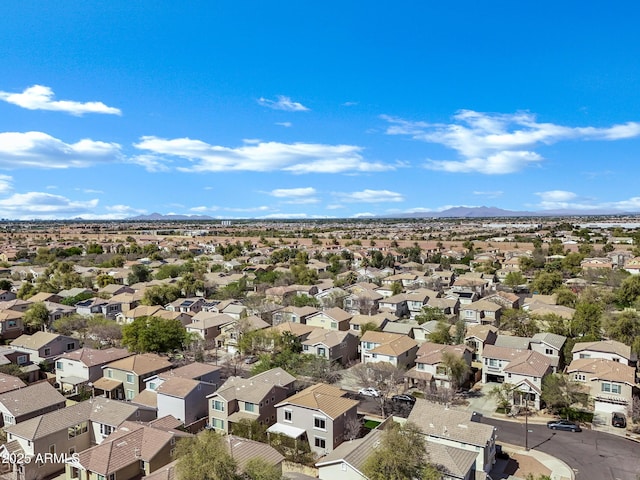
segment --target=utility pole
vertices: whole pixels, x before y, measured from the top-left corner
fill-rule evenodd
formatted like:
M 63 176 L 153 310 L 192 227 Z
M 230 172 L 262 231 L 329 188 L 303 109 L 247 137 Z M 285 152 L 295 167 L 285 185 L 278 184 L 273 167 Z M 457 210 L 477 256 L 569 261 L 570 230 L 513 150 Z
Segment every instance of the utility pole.
M 528 392 L 525 397 L 525 451 L 529 451 L 528 442 L 528 417 L 529 413 L 528 406 Z

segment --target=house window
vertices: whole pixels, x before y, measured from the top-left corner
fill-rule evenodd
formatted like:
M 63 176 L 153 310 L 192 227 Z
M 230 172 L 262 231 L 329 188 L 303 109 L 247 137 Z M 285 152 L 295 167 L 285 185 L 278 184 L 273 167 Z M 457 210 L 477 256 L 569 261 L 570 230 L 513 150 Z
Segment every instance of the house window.
M 498 367 L 499 365 L 499 363 L 497 359 L 489 359 L 489 366 L 494 367 Z
M 292 410 L 286 409 L 284 411 L 284 421 L 288 422 L 292 422 Z
M 582 373 L 575 373 L 574 376 L 574 380 L 577 381 L 582 381 L 582 382 L 586 381 L 586 375 Z
M 317 355 L 320 356 L 324 357 L 326 354 L 326 349 L 322 347 L 318 347 L 317 350 Z
M 447 373 L 447 367 L 445 366 L 437 366 L 436 369 L 436 374 L 439 375 L 446 375 Z
M 253 403 L 249 402 L 245 402 L 244 406 L 244 410 L 247 412 L 251 412 L 251 413 L 255 412 L 255 407 L 257 406 Z
M 15 419 L 12 415 L 4 413 L 3 416 L 4 424 L 7 425 L 11 425 L 15 424 Z
M 545 350 L 545 354 L 548 355 L 554 355 L 554 353 L 553 349 L 546 348 Z
M 468 318 L 473 318 L 474 316 L 474 311 L 472 310 L 465 310 L 465 316 Z
M 134 390 L 128 389 L 126 391 L 126 396 L 127 400 L 130 400 L 134 398 L 135 394 Z
M 353 330 L 358 331 L 360 330 L 360 325 L 356 324 L 354 324 L 351 326 Z
M 151 390 L 155 391 L 157 388 L 157 384 L 154 382 L 150 382 L 149 385 L 149 390 Z
M 56 450 L 56 448 L 55 444 L 53 444 L 49 446 L 49 453 L 51 454 L 55 454 Z
M 223 430 L 224 428 L 224 421 L 220 419 L 216 419 L 214 418 L 212 422 L 212 425 L 215 430 Z
M 45 348 L 44 351 L 44 355 L 47 356 L 51 355 L 51 349 L 49 348 Z
M 213 400 L 212 403 L 212 408 L 217 411 L 224 412 L 225 410 L 225 406 L 223 401 L 217 400 Z
M 320 437 L 314 437 L 314 446 L 317 448 L 325 449 L 326 447 L 326 441 L 324 438 Z
M 579 358 L 583 359 L 592 357 L 589 355 L 591 354 L 581 353 L 579 356 Z
M 27 356 L 25 355 L 21 355 L 17 357 L 17 361 L 18 365 L 21 365 L 26 363 L 27 361 Z
M 67 344 L 66 348 L 69 352 L 69 350 L 73 350 L 75 347 L 75 343 L 73 342 Z
M 303 351 L 307 351 L 309 350 L 309 346 L 307 345 L 303 345 Z
M 602 382 L 601 387 L 602 391 L 606 393 L 619 394 L 621 393 L 621 385 L 613 383 L 607 382 Z
M 128 374 L 127 373 L 126 378 L 127 383 L 133 384 L 134 382 L 134 375 L 132 374 Z
M 57 361 L 56 364 L 56 370 L 64 371 L 63 370 L 63 362 L 61 361 Z
M 113 426 L 108 425 L 104 424 L 100 424 L 100 431 L 101 435 L 106 436 L 110 435 L 115 429 Z
M 112 378 L 113 372 L 111 369 L 107 369 L 107 378 Z
M 330 327 L 332 329 L 337 329 L 338 327 L 338 326 L 337 322 L 331 322 Z
M 8 328 L 12 328 L 17 326 L 17 324 L 16 320 L 10 320 L 7 322 Z
M 326 430 L 326 418 L 324 417 L 314 416 L 314 428 L 317 429 Z

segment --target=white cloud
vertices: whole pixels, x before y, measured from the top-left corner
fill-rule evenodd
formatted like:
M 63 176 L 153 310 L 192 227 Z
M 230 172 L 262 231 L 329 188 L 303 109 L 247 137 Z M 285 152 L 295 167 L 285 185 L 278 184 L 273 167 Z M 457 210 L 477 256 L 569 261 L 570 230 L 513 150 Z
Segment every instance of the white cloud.
M 330 216 L 320 215 L 312 215 L 305 213 L 274 213 L 263 216 L 256 218 L 267 219 L 320 219 L 335 218 Z
M 100 190 L 85 188 L 77 188 L 74 190 L 89 194 L 104 194 L 104 191 Z
M 267 206 L 249 207 L 244 208 L 238 207 L 232 207 L 210 206 L 197 206 L 189 209 L 190 211 L 202 213 L 222 211 L 231 212 L 243 213 L 260 212 L 271 210 L 271 208 Z
M 341 209 L 345 208 L 345 206 L 340 204 L 330 204 L 326 206 L 326 209 L 330 210 Z
M 352 214 L 352 218 L 368 218 L 377 216 L 373 213 L 369 212 L 360 212 L 362 213 L 357 213 L 353 215 Z
M 292 122 L 276 122 L 275 125 L 282 126 L 286 128 L 288 128 L 292 126 Z
M 98 200 L 94 199 L 86 201 L 74 201 L 62 196 L 39 192 L 29 192 L 21 194 L 14 194 L 7 198 L 0 200 L 0 217 L 16 219 L 31 219 L 35 218 L 44 219 L 49 219 L 72 218 L 85 214 L 91 214 L 98 204 Z
M 489 198 L 496 198 L 502 196 L 505 192 L 497 190 L 499 191 L 473 191 L 472 193 L 475 195 L 481 196 L 485 196 Z
M 126 205 L 119 204 L 105 207 L 108 212 L 116 218 L 125 218 L 129 216 L 139 215 L 148 213 L 148 211 L 144 209 L 139 209 Z
M 371 203 L 404 202 L 404 196 L 399 193 L 386 190 L 376 190 L 366 189 L 362 191 L 349 193 L 340 193 L 336 194 L 343 202 Z
M 275 189 L 270 192 L 269 191 L 269 195 L 279 198 L 296 197 L 302 197 L 311 196 L 316 194 L 316 190 L 312 187 L 300 187 L 302 188 L 282 189 Z
M 287 144 L 276 142 L 263 142 L 253 145 L 245 145 L 235 148 L 212 145 L 202 141 L 188 138 L 166 139 L 150 136 L 142 137 L 140 142 L 134 145 L 138 149 L 151 152 L 151 159 L 147 159 L 148 155 L 143 155 L 145 162 L 137 162 L 158 169 L 162 166 L 166 167 L 163 158 L 176 157 L 190 161 L 194 165 L 187 167 L 178 167 L 179 171 L 194 172 L 249 171 L 259 172 L 284 171 L 301 174 L 306 173 L 376 172 L 395 169 L 395 166 L 364 161 L 361 154 L 362 147 L 351 145 L 335 145 L 300 143 Z
M 571 200 L 576 198 L 577 196 L 575 193 L 567 191 L 561 190 L 551 190 L 553 191 L 537 192 L 536 195 L 539 196 L 543 201 L 558 202 L 562 202 Z
M 273 109 L 277 110 L 292 111 L 307 111 L 310 109 L 298 102 L 292 101 L 290 97 L 286 96 L 279 95 L 276 100 L 273 100 L 262 97 L 256 101 L 261 105 Z
M 349 106 L 354 106 L 358 105 L 358 102 L 352 101 L 347 101 L 342 104 L 342 106 L 351 107 Z
M 121 159 L 120 145 L 87 139 L 70 144 L 41 132 L 32 131 L 23 133 L 19 132 L 8 132 L 0 133 L 0 168 L 38 168 L 61 169 L 72 167 L 86 167 L 97 162 L 108 162 Z
M 636 212 L 640 211 L 640 197 L 633 197 L 625 200 L 604 202 L 598 202 L 586 197 L 581 197 L 577 194 L 573 192 L 561 190 L 551 190 L 553 191 L 537 192 L 535 194 L 540 197 L 540 203 L 534 206 L 543 210 L 567 210 L 613 212 Z
M 439 144 L 454 150 L 463 158 L 459 160 L 430 160 L 425 166 L 430 169 L 459 173 L 507 174 L 517 172 L 528 166 L 540 163 L 544 158 L 532 149 L 538 146 L 550 144 L 565 140 L 617 140 L 631 138 L 640 136 L 640 122 L 630 122 L 605 128 L 589 127 L 570 127 L 537 121 L 535 115 L 525 112 L 510 114 L 490 114 L 466 110 L 462 110 L 453 117 L 453 123 L 447 124 L 408 121 L 388 116 L 381 117 L 389 123 L 386 133 L 390 135 L 405 135 L 424 142 Z
M 11 176 L 5 175 L 0 175 L 0 194 L 3 194 L 8 192 L 12 190 L 12 185 L 13 179 Z
M 87 113 L 91 113 L 121 115 L 121 109 L 110 107 L 101 102 L 81 102 L 66 100 L 54 100 L 54 92 L 50 87 L 39 85 L 35 85 L 25 89 L 22 93 L 15 93 L 0 91 L 0 99 L 7 102 L 29 110 L 44 110 L 64 112 L 77 116 L 81 116 Z

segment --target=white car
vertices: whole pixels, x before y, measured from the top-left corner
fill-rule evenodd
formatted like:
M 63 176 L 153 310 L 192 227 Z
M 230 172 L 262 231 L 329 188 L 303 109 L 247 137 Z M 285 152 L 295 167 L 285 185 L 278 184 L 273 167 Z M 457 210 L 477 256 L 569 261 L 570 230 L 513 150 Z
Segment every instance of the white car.
M 380 391 L 376 389 L 371 387 L 366 387 L 368 388 L 361 388 L 358 392 L 360 395 L 372 397 L 380 397 L 381 395 Z

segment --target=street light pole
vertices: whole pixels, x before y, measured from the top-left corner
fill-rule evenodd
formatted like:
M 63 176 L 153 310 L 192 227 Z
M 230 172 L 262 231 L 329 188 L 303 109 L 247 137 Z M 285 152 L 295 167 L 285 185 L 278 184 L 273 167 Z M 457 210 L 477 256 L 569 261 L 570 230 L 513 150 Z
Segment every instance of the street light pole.
M 528 396 L 526 396 L 525 399 L 525 451 L 529 451 L 528 442 L 528 412 L 529 414 L 528 407 Z M 524 394 L 527 395 L 529 394 Z

